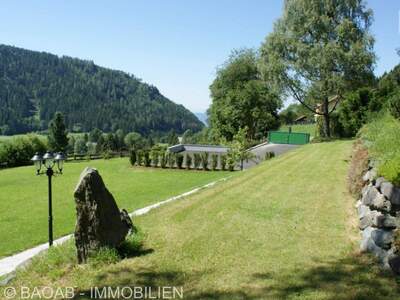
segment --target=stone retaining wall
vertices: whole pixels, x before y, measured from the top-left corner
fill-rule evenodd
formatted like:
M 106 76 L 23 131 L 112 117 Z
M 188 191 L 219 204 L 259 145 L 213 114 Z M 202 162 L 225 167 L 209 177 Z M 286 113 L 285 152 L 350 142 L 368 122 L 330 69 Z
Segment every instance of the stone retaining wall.
M 391 270 L 400 276 L 400 188 L 393 185 L 382 177 L 378 177 L 374 167 L 370 166 L 369 170 L 363 175 L 363 181 L 365 184 L 362 190 L 361 197 L 356 206 L 359 218 L 359 227 L 362 234 L 362 238 L 360 247 L 362 252 L 369 252 L 375 255 L 385 269 Z

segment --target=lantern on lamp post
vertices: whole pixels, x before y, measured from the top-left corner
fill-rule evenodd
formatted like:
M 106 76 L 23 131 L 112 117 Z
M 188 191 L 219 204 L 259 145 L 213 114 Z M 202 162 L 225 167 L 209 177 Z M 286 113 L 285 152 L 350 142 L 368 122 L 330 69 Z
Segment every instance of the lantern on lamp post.
M 48 178 L 48 203 L 49 213 L 48 217 L 49 241 L 49 246 L 52 246 L 53 242 L 53 227 L 52 204 L 52 177 L 55 173 L 62 174 L 63 167 L 63 163 L 66 158 L 63 153 L 57 153 L 55 157 L 52 152 L 47 151 L 43 157 L 38 153 L 37 153 L 32 157 L 31 162 L 32 160 L 36 169 L 36 175 L 46 174 Z M 52 170 L 56 163 L 57 167 L 56 171 Z M 41 170 L 44 165 L 45 171 L 42 172 Z

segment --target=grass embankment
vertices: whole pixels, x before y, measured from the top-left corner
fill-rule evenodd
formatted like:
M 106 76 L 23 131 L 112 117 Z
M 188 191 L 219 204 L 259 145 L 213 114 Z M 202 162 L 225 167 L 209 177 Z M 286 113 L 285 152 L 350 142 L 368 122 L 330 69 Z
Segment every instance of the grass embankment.
M 90 264 L 76 267 L 72 243 L 61 248 L 62 256 L 52 253 L 52 257 L 37 258 L 29 268 L 18 272 L 14 286 L 77 286 L 80 291 L 88 291 L 91 286 L 183 286 L 184 299 L 399 299 L 400 292 L 392 276 L 381 274 L 373 259 L 357 254 L 359 240 L 353 199 L 348 194 L 345 183 L 351 146 L 351 141 L 338 141 L 327 143 L 306 145 L 262 164 L 210 189 L 156 210 L 134 220 L 144 232 L 144 248 L 134 257 L 109 265 L 94 266 Z
M 189 190 L 228 175 L 228 172 L 212 172 L 143 168 L 132 168 L 127 158 L 118 158 L 109 160 L 101 160 L 67 163 L 65 166 L 63 175 L 53 177 L 53 200 L 54 232 L 55 238 L 73 232 L 76 218 L 73 191 L 83 169 L 88 165 L 98 169 L 106 185 L 114 196 L 120 208 L 125 208 L 130 211 L 143 207 Z M 34 166 L 16 168 L 0 170 L 0 257 L 9 255 L 47 241 L 47 217 L 48 213 L 47 190 L 47 179 L 46 175 L 36 176 Z
M 361 137 L 364 141 L 368 149 L 370 155 L 378 164 L 378 171 L 379 175 L 400 186 L 400 121 L 388 114 L 376 119 L 362 128 L 361 133 Z
M 315 124 L 300 124 L 296 125 L 285 125 L 281 126 L 279 130 L 287 132 L 289 129 L 290 126 L 292 128 L 292 132 L 306 133 L 310 134 L 310 137 L 314 137 L 315 135 Z

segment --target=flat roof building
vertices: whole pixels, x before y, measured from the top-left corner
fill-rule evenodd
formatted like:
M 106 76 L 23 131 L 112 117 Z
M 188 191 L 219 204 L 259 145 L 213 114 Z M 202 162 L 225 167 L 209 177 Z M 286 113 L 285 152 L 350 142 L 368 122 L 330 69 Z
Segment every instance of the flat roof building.
M 177 144 L 179 145 L 175 145 L 168 148 L 169 151 L 175 153 L 202 153 L 206 152 L 210 154 L 227 154 L 229 147 L 214 145 L 191 144 L 190 144 Z

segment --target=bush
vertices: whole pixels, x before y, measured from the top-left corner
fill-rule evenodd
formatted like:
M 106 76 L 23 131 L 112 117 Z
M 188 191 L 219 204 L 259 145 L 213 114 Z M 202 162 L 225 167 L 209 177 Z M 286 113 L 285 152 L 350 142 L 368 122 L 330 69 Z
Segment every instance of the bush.
M 225 171 L 226 169 L 227 159 L 226 155 L 222 155 L 221 158 L 221 170 Z
M 273 152 L 266 152 L 265 155 L 265 160 L 268 160 L 274 157 L 275 157 L 275 153 Z
M 176 156 L 176 163 L 178 168 L 181 169 L 182 169 L 183 161 L 184 157 L 182 156 L 184 155 L 178 154 Z
M 153 161 L 153 165 L 154 167 L 158 167 L 159 161 L 159 151 L 153 149 L 152 151 L 151 149 L 151 160 Z
M 160 163 L 162 168 L 166 168 L 167 162 L 168 162 L 168 158 L 165 151 L 162 151 L 160 154 Z
M 82 138 L 77 138 L 74 145 L 74 154 L 77 155 L 82 155 L 87 153 L 87 148 L 85 140 Z
M 211 163 L 211 168 L 214 172 L 217 169 L 218 165 L 218 155 L 214 154 L 211 157 L 212 162 Z
M 240 156 L 238 152 L 233 147 L 232 149 L 228 151 L 227 157 L 226 161 L 227 165 L 229 171 L 234 171 L 235 167 Z
M 209 156 L 210 155 L 206 152 L 205 152 L 203 153 L 202 153 L 200 157 L 201 157 L 201 165 L 203 170 L 208 170 L 208 166 L 209 160 L 208 162 Z
M 175 154 L 170 152 L 169 151 L 167 155 L 168 163 L 169 168 L 174 168 L 175 162 Z
M 341 100 L 339 111 L 337 123 L 340 123 L 341 128 L 336 128 L 336 136 L 354 137 L 359 130 L 368 120 L 369 115 L 370 111 L 374 110 L 373 104 L 374 96 L 373 92 L 371 88 L 361 88 L 357 90 L 346 95 L 342 101 Z M 335 119 L 333 124 L 335 125 Z
M 189 169 L 191 168 L 192 162 L 192 158 L 190 154 L 186 154 L 186 169 L 190 170 Z
M 398 119 L 400 119 L 400 87 L 398 87 L 394 93 L 393 93 L 389 99 L 388 104 L 389 102 L 389 110 L 392 115 L 393 116 Z
M 137 165 L 140 166 L 143 164 L 143 160 L 144 156 L 143 150 L 138 150 L 137 153 Z
M 136 152 L 133 148 L 131 151 L 130 149 L 130 155 L 129 157 L 130 163 L 133 167 L 136 163 L 137 158 L 136 156 Z
M 200 154 L 195 153 L 194 156 L 194 169 L 196 169 L 196 171 L 199 167 L 201 162 L 201 158 Z
M 112 151 L 108 149 L 107 149 L 103 151 L 102 155 L 103 159 L 111 159 L 113 156 Z
M 148 150 L 144 150 L 143 153 L 143 158 L 144 164 L 146 167 L 150 167 L 151 165 L 150 152 Z
M 7 167 L 13 167 L 27 165 L 31 164 L 30 160 L 36 152 L 43 154 L 46 151 L 47 147 L 45 140 L 35 135 L 28 135 L 23 137 L 14 138 L 10 140 L 0 143 L 0 166 Z
M 360 135 L 366 146 L 367 146 L 370 157 L 376 161 L 378 165 L 378 174 L 384 177 L 388 180 L 397 185 L 400 185 L 400 121 L 387 113 L 384 117 L 378 118 L 368 124 L 360 130 Z

